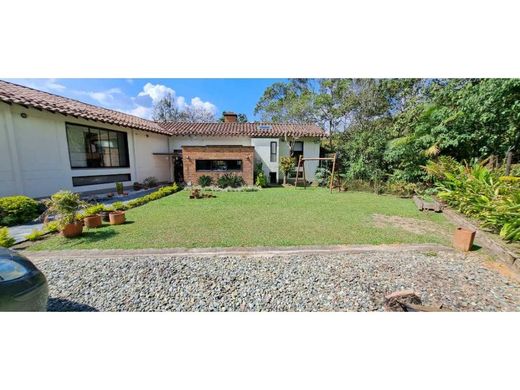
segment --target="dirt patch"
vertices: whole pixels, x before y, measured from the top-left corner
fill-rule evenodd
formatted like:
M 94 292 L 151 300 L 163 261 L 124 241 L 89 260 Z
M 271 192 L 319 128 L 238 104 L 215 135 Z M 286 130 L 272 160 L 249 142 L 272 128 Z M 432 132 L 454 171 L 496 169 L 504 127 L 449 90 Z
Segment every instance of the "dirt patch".
M 390 216 L 379 214 L 373 214 L 373 222 L 376 227 L 384 228 L 390 226 L 394 227 L 416 234 L 434 234 L 446 237 L 450 237 L 450 233 L 434 222 L 403 217 L 395 216 Z
M 497 272 L 510 280 L 520 284 L 520 273 L 515 269 L 513 269 L 509 266 L 500 262 L 493 260 L 484 260 L 483 266 L 490 270 Z

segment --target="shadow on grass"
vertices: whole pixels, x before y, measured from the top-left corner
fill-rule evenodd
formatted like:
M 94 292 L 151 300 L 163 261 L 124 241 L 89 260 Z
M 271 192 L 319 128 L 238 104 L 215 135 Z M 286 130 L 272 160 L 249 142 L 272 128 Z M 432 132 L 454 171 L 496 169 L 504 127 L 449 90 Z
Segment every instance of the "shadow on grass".
M 99 310 L 89 305 L 80 303 L 66 299 L 60 298 L 49 298 L 48 300 L 47 311 L 52 312 L 96 312 Z
M 89 244 L 101 242 L 109 239 L 118 234 L 114 229 L 110 228 L 103 229 L 89 229 L 85 230 L 81 236 L 76 237 L 67 239 L 67 245 L 74 246 L 82 244 Z

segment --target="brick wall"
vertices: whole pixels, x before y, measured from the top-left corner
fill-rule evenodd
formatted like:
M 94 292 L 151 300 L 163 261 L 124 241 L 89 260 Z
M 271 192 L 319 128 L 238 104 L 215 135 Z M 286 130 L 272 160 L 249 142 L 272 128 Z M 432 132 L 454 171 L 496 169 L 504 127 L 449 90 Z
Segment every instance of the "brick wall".
M 182 148 L 183 152 L 183 170 L 185 182 L 190 182 L 196 186 L 199 176 L 206 175 L 211 176 L 215 182 L 221 176 L 227 173 L 231 173 L 242 176 L 247 185 L 253 185 L 254 159 L 254 147 L 250 146 L 237 146 L 230 145 L 226 146 L 186 146 Z M 196 171 L 196 160 L 242 160 L 242 171 L 219 172 L 211 171 Z

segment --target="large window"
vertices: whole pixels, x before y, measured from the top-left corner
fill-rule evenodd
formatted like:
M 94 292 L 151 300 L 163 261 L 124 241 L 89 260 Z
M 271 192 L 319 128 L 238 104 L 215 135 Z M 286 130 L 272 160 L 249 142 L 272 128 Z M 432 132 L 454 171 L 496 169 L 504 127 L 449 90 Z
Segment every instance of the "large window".
M 102 129 L 67 123 L 66 128 L 71 168 L 106 168 L 129 167 L 127 134 L 123 132 Z
M 277 143 L 276 141 L 272 141 L 270 144 L 270 162 L 277 162 Z
M 242 171 L 242 160 L 196 160 L 196 171 Z
M 131 174 L 115 174 L 113 175 L 107 175 L 85 176 L 80 176 L 72 177 L 73 186 L 81 186 L 101 184 L 110 183 L 120 182 L 131 181 Z

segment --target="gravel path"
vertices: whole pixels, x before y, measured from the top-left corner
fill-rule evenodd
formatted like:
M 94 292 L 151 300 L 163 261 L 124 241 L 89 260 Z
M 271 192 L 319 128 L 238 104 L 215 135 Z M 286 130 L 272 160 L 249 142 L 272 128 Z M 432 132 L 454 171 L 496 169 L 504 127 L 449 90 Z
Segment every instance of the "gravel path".
M 132 256 L 117 258 L 89 258 L 79 259 L 65 258 L 39 259 L 37 265 L 47 276 L 50 289 L 49 310 L 54 311 L 267 311 L 375 311 L 382 310 L 384 295 L 395 290 L 414 288 L 425 304 L 440 304 L 454 311 L 520 311 L 520 283 L 498 271 L 476 255 L 467 256 L 452 252 L 392 252 L 341 254 L 299 255 L 260 257 L 232 256 Z

